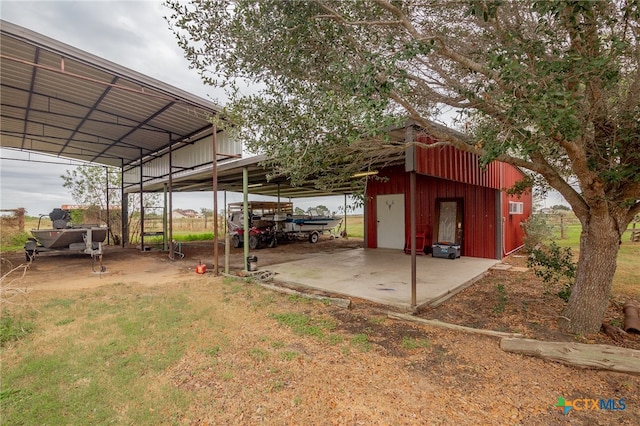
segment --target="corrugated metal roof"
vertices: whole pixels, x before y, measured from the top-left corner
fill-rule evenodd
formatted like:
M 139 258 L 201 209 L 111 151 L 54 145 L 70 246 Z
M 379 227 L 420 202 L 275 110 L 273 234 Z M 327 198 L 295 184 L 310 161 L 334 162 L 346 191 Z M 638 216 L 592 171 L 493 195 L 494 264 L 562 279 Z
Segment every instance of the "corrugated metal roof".
M 1 146 L 120 167 L 134 164 L 153 154 L 166 150 L 171 143 L 173 150 L 211 134 L 212 128 L 208 118 L 218 113 L 221 108 L 211 102 L 121 66 L 6 21 L 0 21 L 1 75 L 0 100 Z
M 145 191 L 161 191 L 169 176 L 169 146 L 174 160 L 172 168 L 172 191 L 212 190 L 212 152 L 208 152 L 212 134 L 212 126 L 208 118 L 219 113 L 221 108 L 209 101 L 91 54 L 11 23 L 0 20 L 0 115 L 1 147 L 25 150 L 123 168 L 125 175 L 125 187 L 127 192 L 137 192 L 140 187 L 140 166 L 143 170 L 142 185 Z M 241 153 L 240 145 L 228 140 L 218 131 L 223 151 L 218 152 L 218 186 L 220 190 L 242 191 L 242 168 L 247 167 L 251 185 L 249 193 L 287 197 L 309 197 L 353 192 L 349 182 L 330 190 L 318 190 L 313 179 L 293 188 L 287 178 L 267 179 L 269 172 L 262 166 L 263 156 L 227 161 Z M 381 149 L 372 155 L 377 158 L 368 167 L 381 167 L 404 163 L 404 151 L 400 145 L 391 150 Z M 390 139 L 401 144 L 405 141 L 405 127 L 389 130 Z M 442 133 L 452 131 L 433 123 Z

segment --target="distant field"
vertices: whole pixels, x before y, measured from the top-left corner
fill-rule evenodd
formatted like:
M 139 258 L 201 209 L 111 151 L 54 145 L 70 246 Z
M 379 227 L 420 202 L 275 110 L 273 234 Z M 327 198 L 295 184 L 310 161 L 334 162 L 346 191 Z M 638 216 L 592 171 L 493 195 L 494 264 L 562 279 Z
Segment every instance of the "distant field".
M 213 222 L 210 217 L 206 220 L 203 218 L 181 218 L 173 220 L 173 239 L 180 241 L 185 241 L 208 240 L 213 239 Z M 30 230 L 38 228 L 38 223 L 39 219 L 36 217 L 25 217 L 25 232 L 20 233 L 16 230 L 6 229 L 2 229 L 1 251 L 13 251 L 22 250 L 26 239 L 31 237 Z M 356 215 L 352 216 L 347 216 L 346 223 L 348 236 L 362 238 L 364 237 L 364 219 L 363 215 Z M 162 230 L 162 222 L 161 218 L 150 218 L 145 221 L 145 230 L 149 232 Z M 139 226 L 133 225 L 132 241 L 139 241 L 138 234 L 139 230 Z M 161 237 L 148 237 L 144 240 L 149 243 L 155 243 L 163 241 Z M 41 227 L 45 228 L 51 226 L 50 220 L 46 217 L 42 219 Z M 224 228 L 224 218 L 219 217 L 219 229 L 222 234 Z M 341 229 L 344 229 L 344 222 Z
M 640 243 L 635 243 L 630 241 L 631 233 L 631 225 L 628 230 L 623 234 L 617 261 L 617 268 L 613 284 L 613 291 L 617 293 L 640 295 L 640 269 L 637 264 L 640 259 Z M 577 260 L 580 249 L 580 234 L 582 229 L 579 221 L 571 212 L 561 217 L 557 215 L 549 215 L 548 222 L 553 227 L 554 233 L 554 241 L 561 247 L 570 247 Z

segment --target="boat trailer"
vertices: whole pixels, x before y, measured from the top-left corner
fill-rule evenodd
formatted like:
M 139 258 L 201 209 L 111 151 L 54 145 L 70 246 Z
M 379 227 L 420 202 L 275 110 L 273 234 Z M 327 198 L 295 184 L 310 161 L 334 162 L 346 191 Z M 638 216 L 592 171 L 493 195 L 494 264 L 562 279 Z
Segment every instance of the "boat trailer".
M 40 218 L 37 229 L 32 229 L 31 232 L 34 238 L 29 238 L 24 245 L 26 261 L 30 262 L 34 260 L 37 254 L 48 252 L 71 252 L 89 254 L 92 260 L 92 271 L 97 272 L 105 272 L 107 268 L 102 265 L 103 243 L 106 238 L 108 227 L 91 224 L 72 225 L 69 211 L 56 208 L 49 214 L 52 224 L 52 228 L 40 228 L 42 216 Z

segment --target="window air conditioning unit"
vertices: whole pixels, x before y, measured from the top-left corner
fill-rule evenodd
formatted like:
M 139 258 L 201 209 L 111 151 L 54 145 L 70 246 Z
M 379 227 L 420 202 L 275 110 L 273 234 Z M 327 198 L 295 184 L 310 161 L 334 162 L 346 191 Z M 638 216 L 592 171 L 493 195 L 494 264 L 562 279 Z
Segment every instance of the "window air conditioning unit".
M 515 215 L 516 214 L 523 214 L 523 202 L 514 202 L 510 201 L 509 204 L 509 214 Z

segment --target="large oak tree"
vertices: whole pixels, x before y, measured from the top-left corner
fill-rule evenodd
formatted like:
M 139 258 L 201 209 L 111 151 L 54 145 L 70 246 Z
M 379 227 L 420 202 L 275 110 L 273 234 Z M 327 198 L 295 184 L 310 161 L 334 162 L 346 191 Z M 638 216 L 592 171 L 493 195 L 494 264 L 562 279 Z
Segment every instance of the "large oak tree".
M 444 143 L 480 155 L 483 161 L 500 160 L 530 171 L 534 179 L 559 191 L 571 206 L 582 224 L 577 278 L 563 315 L 565 328 L 578 334 L 598 331 L 608 303 L 621 236 L 640 207 L 640 4 L 638 0 L 580 1 L 524 1 L 362 0 L 348 1 L 216 0 L 193 0 L 189 3 L 168 1 L 172 13 L 169 20 L 187 57 L 209 83 L 230 88 L 228 112 L 238 126 L 236 130 L 249 147 L 267 154 L 276 173 L 287 174 L 294 183 L 315 175 L 320 186 L 349 175 L 371 151 L 394 144 L 383 137 L 385 128 L 407 117 Z M 456 112 L 461 133 L 448 132 L 433 123 L 446 107 Z

